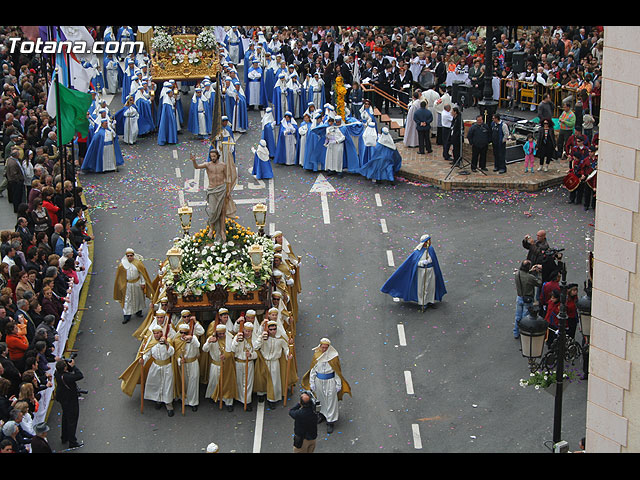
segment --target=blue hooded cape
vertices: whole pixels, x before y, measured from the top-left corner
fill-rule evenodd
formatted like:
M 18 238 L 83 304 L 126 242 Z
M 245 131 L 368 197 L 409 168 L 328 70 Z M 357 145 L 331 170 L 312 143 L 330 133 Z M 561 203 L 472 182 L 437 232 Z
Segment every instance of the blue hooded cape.
M 272 157 L 276 150 L 276 146 L 275 135 L 273 127 L 270 123 L 266 123 L 262 130 L 261 139 L 265 140 L 270 153 Z
M 361 167 L 355 170 L 355 173 L 362 175 L 369 179 L 376 180 L 383 180 L 394 181 L 395 175 L 401 166 L 402 160 L 401 156 L 399 152 L 379 143 L 373 149 L 369 160 Z
M 312 123 L 310 122 L 306 122 L 303 120 L 298 127 L 298 131 L 299 135 L 298 137 L 298 141 L 296 145 L 296 158 L 298 158 L 298 165 L 304 166 L 304 161 L 307 153 L 308 141 L 310 138 L 310 131 Z M 300 129 L 303 125 L 307 127 L 307 131 L 306 135 L 300 135 Z M 303 157 L 301 157 L 301 152 L 303 143 L 305 147 Z
M 276 85 L 273 91 L 272 97 L 273 109 L 272 107 L 274 120 L 276 121 L 276 125 L 280 125 L 282 119 L 286 110 L 283 110 L 280 100 L 281 98 L 281 94 L 284 93 L 286 97 L 288 95 L 287 91 L 283 92 L 280 85 Z M 288 106 L 288 100 L 287 103 Z
M 395 298 L 400 298 L 406 302 L 418 302 L 417 290 L 418 280 L 417 272 L 418 270 L 418 263 L 425 250 L 425 245 L 420 249 L 414 250 L 412 254 L 404 261 L 385 283 L 381 288 L 381 292 L 388 294 Z M 444 295 L 447 293 L 442 274 L 435 251 L 432 246 L 428 246 L 428 251 L 432 261 L 435 277 L 435 300 L 441 301 Z
M 87 149 L 81 168 L 81 170 L 94 172 L 103 172 L 103 164 L 105 129 L 99 127 L 96 132 L 93 133 L 92 139 Z M 117 135 L 114 135 L 113 142 L 115 154 L 116 166 L 124 165 L 124 161 L 118 140 Z
M 274 163 L 281 164 L 286 164 L 286 148 L 285 133 L 285 129 L 281 126 L 279 130 L 277 145 L 274 156 Z M 297 154 L 298 145 L 300 138 L 298 131 L 298 125 L 292 123 L 293 128 L 294 127 L 295 131 L 294 135 L 296 139 L 296 152 Z
M 194 103 L 194 98 L 190 103 L 190 105 L 187 128 L 187 130 L 195 135 L 200 135 L 199 127 L 198 114 L 198 100 L 197 96 Z M 209 103 L 202 95 L 200 98 L 202 100 L 205 119 L 205 126 L 206 134 L 210 134 L 212 125 L 211 110 Z
M 183 107 L 181 99 L 181 95 L 179 92 L 178 95 L 174 97 L 175 99 L 176 114 L 178 118 L 179 122 L 181 126 L 184 124 L 184 120 Z
M 287 100 L 288 110 L 293 113 L 294 118 L 301 118 L 307 107 L 306 92 L 302 85 L 300 83 L 300 94 L 298 111 L 300 115 L 296 116 L 295 101 L 296 103 L 294 91 L 291 89 L 287 89 Z
M 345 138 L 343 152 L 343 169 L 353 172 L 360 168 L 360 156 L 351 136 L 361 136 L 364 129 L 363 125 L 359 122 L 351 124 L 343 124 L 338 127 Z M 324 144 L 326 129 L 329 125 L 326 123 L 322 123 L 311 130 L 316 136 L 320 137 L 322 144 Z M 324 148 L 318 153 L 322 154 L 322 165 L 324 170 L 324 160 L 326 152 L 326 148 Z M 320 164 L 319 159 L 314 162 Z M 319 150 L 315 145 L 314 150 Z
M 158 145 L 173 144 L 177 144 L 178 142 L 176 118 L 171 105 L 163 102 L 160 111 L 160 119 L 158 129 L 157 141 Z
M 227 50 L 228 52 L 229 50 L 230 45 L 238 46 L 238 61 L 242 60 L 243 59 L 245 54 L 242 40 L 239 30 L 237 33 L 238 40 L 234 42 L 231 42 L 228 34 L 226 35 L 225 36 L 224 43 Z
M 256 153 L 254 156 L 254 161 L 252 173 L 258 179 L 268 179 L 273 178 L 273 172 L 271 164 L 271 160 L 267 161 L 261 160 Z
M 255 68 L 251 66 L 247 68 L 250 70 L 246 73 L 250 73 L 252 71 L 259 71 L 261 75 L 260 79 L 254 80 L 249 79 L 247 74 L 247 81 L 245 91 L 247 98 L 250 94 L 249 89 L 250 91 L 249 85 L 255 83 L 259 83 L 260 87 L 259 89 L 260 93 L 260 106 L 264 107 L 268 106 L 268 100 L 267 89 L 265 83 L 265 78 L 264 70 L 259 66 Z
M 267 102 L 272 104 L 272 96 L 275 85 L 277 81 L 277 77 L 275 71 L 270 68 L 265 68 L 263 76 L 263 84 Z
M 361 167 L 360 158 L 361 160 L 361 155 L 354 142 L 352 137 L 361 137 L 364 131 L 364 125 L 358 121 L 354 121 L 354 123 L 344 123 L 339 128 L 345 137 L 343 161 L 343 168 L 351 172 L 356 170 Z M 358 143 L 359 147 L 363 143 L 361 140 Z
M 237 102 L 230 94 L 225 94 L 223 97 L 225 104 L 225 114 L 232 123 L 235 115 L 235 110 L 238 109 L 238 124 L 232 127 L 247 131 L 248 127 L 248 117 L 246 100 L 238 91 L 238 98 Z
M 305 149 L 305 157 L 303 167 L 308 170 L 321 171 L 325 169 L 326 149 L 324 145 L 326 129 L 328 125 L 327 123 L 321 123 L 310 129 Z
M 121 94 L 121 100 L 124 105 L 126 100 L 130 93 L 131 83 L 135 75 L 133 70 L 127 67 L 123 73 L 123 76 L 121 86 L 122 89 Z
M 143 135 L 148 133 L 154 130 L 155 126 L 153 118 L 151 102 L 148 100 L 141 98 L 135 102 L 135 104 L 140 116 L 138 120 L 139 135 Z
M 321 88 L 320 92 L 321 98 L 320 102 L 315 102 L 314 99 L 314 90 L 312 86 L 308 86 L 310 87 L 307 90 L 306 95 L 307 103 L 312 102 L 314 102 L 316 108 L 322 109 L 326 102 L 326 100 L 325 87 Z
M 243 81 L 244 79 L 244 84 L 247 85 L 248 79 L 248 74 L 249 66 L 252 65 L 252 58 L 256 53 L 255 48 L 248 48 L 244 53 L 244 70 L 243 74 L 244 76 Z
M 124 106 L 119 110 L 115 113 L 114 118 L 116 121 L 116 134 L 119 135 L 124 135 L 124 122 L 125 124 L 124 116 L 124 112 L 130 107 Z

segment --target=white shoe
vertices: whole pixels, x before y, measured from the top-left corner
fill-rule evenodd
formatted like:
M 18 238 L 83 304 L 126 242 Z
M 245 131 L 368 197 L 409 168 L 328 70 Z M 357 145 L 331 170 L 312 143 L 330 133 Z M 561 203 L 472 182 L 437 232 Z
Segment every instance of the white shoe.
M 537 170 L 538 171 L 542 171 L 543 167 L 544 166 L 539 166 Z
M 546 164 L 543 169 L 544 172 L 548 172 L 548 167 Z

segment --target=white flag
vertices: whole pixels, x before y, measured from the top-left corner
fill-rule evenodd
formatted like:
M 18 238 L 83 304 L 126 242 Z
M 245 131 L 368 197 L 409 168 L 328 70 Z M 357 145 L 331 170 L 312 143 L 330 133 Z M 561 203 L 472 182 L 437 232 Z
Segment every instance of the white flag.
M 92 67 L 88 67 L 86 68 L 73 58 L 74 57 L 69 57 L 71 79 L 70 81 L 70 85 L 77 90 L 85 93 L 89 91 L 92 78 L 96 75 L 96 69 Z
M 85 26 L 59 26 L 67 40 L 75 43 L 79 43 L 84 42 L 87 47 L 87 52 L 93 46 L 94 42 L 93 38 Z
M 55 85 L 56 77 L 57 73 L 55 70 L 51 82 L 48 89 L 48 94 L 46 106 L 46 110 L 51 118 L 55 118 L 56 116 L 57 99 Z

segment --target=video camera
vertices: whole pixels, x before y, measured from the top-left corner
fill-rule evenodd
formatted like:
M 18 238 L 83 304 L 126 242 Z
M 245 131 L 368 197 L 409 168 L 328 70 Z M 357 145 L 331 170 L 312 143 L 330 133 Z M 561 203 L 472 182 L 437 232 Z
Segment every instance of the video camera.
M 64 361 L 68 364 L 70 364 L 77 356 L 77 352 L 76 354 L 75 352 L 70 354 L 69 358 L 63 358 Z
M 547 250 L 546 249 L 545 254 L 546 256 L 550 256 L 558 260 L 562 258 L 562 253 L 565 249 L 563 248 L 559 249 L 555 248 L 551 248 Z
M 66 362 L 69 367 L 71 363 L 77 356 L 77 353 L 73 352 L 68 358 L 63 358 L 62 360 Z M 78 388 L 77 390 L 78 396 L 86 394 L 88 394 L 87 390 L 80 389 Z
M 302 400 L 302 396 L 303 394 L 307 394 L 310 398 L 310 403 L 311 403 L 310 407 L 314 413 L 318 414 L 320 407 L 320 403 L 315 397 L 313 393 L 309 390 L 305 390 L 300 393 L 300 405 L 305 409 L 308 405 L 309 404 L 305 404 Z

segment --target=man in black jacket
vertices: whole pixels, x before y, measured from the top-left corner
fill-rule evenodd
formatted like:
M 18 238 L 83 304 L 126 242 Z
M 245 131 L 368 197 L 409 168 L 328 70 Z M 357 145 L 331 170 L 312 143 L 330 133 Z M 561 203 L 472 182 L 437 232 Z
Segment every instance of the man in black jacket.
M 392 86 L 395 80 L 395 75 L 392 69 L 393 67 L 391 63 L 385 63 L 385 70 L 381 73 L 380 78 L 380 88 L 386 95 L 382 100 L 381 109 L 384 108 L 384 113 L 389 115 L 389 109 L 391 104 L 390 97 L 394 97 Z
M 22 382 L 21 373 L 12 361 L 8 357 L 8 349 L 6 343 L 0 341 L 0 364 L 2 368 L 1 376 L 6 379 L 11 383 L 8 394 L 8 397 L 15 396 L 17 397 L 19 393 L 19 387 Z
M 19 152 L 17 147 L 12 147 L 10 155 L 6 160 L 5 167 L 5 175 L 8 183 L 7 188 L 9 197 L 9 201 L 13 204 L 14 209 L 14 213 L 17 213 L 19 204 L 23 202 L 24 196 L 24 176 L 19 158 Z
M 20 234 L 20 237 L 24 246 L 29 245 L 33 237 L 33 233 L 29 229 L 28 223 L 27 219 L 23 217 L 19 217 L 17 221 L 16 228 L 16 232 Z
M 61 430 L 61 439 L 62 443 L 69 443 L 69 448 L 75 448 L 84 445 L 76 439 L 76 432 L 79 414 L 79 392 L 76 382 L 82 379 L 83 375 L 79 369 L 75 366 L 75 359 L 69 360 L 59 360 L 56 364 L 56 370 L 55 374 L 56 384 L 55 398 L 60 404 L 62 409 Z
M 314 407 L 314 401 L 312 395 L 308 392 L 303 392 L 300 397 L 300 401 L 297 405 L 290 409 L 289 414 L 294 420 L 294 453 L 313 453 L 316 444 L 318 417 Z
M 436 60 L 433 69 L 436 85 L 441 85 L 445 84 L 447 75 L 446 66 L 443 60 L 443 56 L 439 54 L 436 56 Z
M 35 435 L 31 441 L 31 453 L 53 453 L 47 439 L 47 433 L 50 429 L 48 425 L 44 422 L 38 424 L 34 426 Z
M 53 347 L 55 343 L 59 338 L 57 330 L 55 328 L 56 316 L 49 314 L 43 317 L 43 320 L 37 328 L 36 333 L 42 332 L 46 342 L 49 348 Z M 49 357 L 48 360 L 51 362 L 57 359 Z
M 491 141 L 491 130 L 487 124 L 484 121 L 483 115 L 477 115 L 475 124 L 471 125 L 467 134 L 467 138 L 472 148 L 471 170 L 476 171 L 478 167 L 483 171 L 487 171 L 486 164 L 486 159 L 488 146 Z
M 329 58 L 332 62 L 334 60 L 335 50 L 335 44 L 333 38 L 331 34 L 326 34 L 325 41 L 321 42 L 319 49 L 321 53 L 328 52 L 329 54 Z
M 462 123 L 462 114 L 457 106 L 452 108 L 453 121 L 452 121 L 450 138 L 449 141 L 452 146 L 453 152 L 453 163 L 459 160 L 462 154 L 462 144 L 463 140 L 462 135 L 463 128 Z
M 420 108 L 416 110 L 413 116 L 413 120 L 416 126 L 416 130 L 418 137 L 419 149 L 418 154 L 425 154 L 425 148 L 427 153 L 432 153 L 432 148 L 430 138 L 431 124 L 433 120 L 433 115 L 431 111 L 426 108 L 427 104 L 425 100 L 420 103 Z

